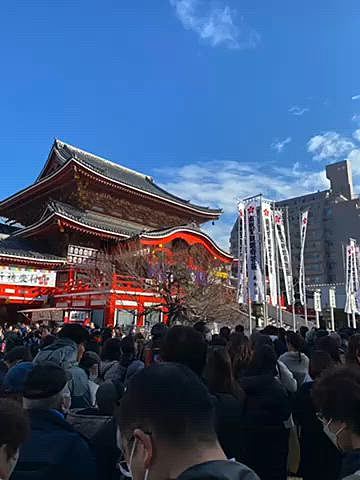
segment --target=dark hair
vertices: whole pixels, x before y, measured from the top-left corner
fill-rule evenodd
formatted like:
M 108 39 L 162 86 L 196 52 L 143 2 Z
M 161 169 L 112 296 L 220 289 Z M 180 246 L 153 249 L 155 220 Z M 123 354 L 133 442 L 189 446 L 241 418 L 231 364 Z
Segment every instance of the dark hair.
M 323 417 L 327 420 L 341 421 L 346 423 L 355 434 L 360 435 L 360 369 L 357 367 L 342 366 L 326 371 L 315 383 L 312 392 L 314 402 Z
M 103 329 L 102 328 L 101 335 L 101 341 L 103 345 L 107 340 L 112 338 L 112 329 L 107 327 Z
M 309 328 L 305 326 L 301 326 L 299 330 L 300 335 L 305 339 L 306 337 L 306 335 L 309 330 Z
M 226 339 L 218 334 L 214 334 L 212 335 L 211 346 L 226 346 L 227 344 L 227 343 Z
M 85 351 L 79 363 L 79 367 L 86 371 L 86 372 L 89 376 L 90 369 L 92 366 L 101 364 L 100 363 L 100 358 L 95 352 L 89 351 Z
M 96 401 L 98 406 L 99 412 L 103 415 L 109 416 L 113 416 L 114 410 L 118 404 L 124 393 L 124 386 L 120 380 L 111 380 L 113 381 L 106 382 L 100 385 L 96 393 Z
M 244 335 L 240 333 L 231 333 L 229 341 L 227 347 L 230 357 L 232 363 L 232 367 L 235 378 L 238 379 L 246 369 L 249 365 L 252 356 L 249 339 Z
M 241 324 L 239 324 L 235 326 L 235 332 L 238 333 L 243 334 L 244 332 L 244 326 Z
M 193 327 L 196 331 L 200 333 L 201 333 L 204 337 L 208 330 L 207 323 L 204 321 L 197 321 L 193 326 Z
M 309 364 L 309 373 L 312 379 L 314 380 L 320 376 L 325 370 L 334 366 L 334 363 L 330 355 L 326 352 L 320 350 L 316 350 L 312 352 Z
M 121 358 L 122 353 L 121 346 L 121 339 L 119 338 L 108 338 L 110 339 L 106 340 L 103 346 L 101 354 L 101 359 L 104 361 L 119 361 Z
M 346 354 L 346 363 L 350 365 L 358 365 L 359 367 L 359 361 L 358 357 L 360 357 L 360 334 L 356 334 L 352 336 L 351 336 L 349 340 L 347 353 Z
M 289 331 L 286 335 L 286 339 L 289 346 L 290 345 L 298 354 L 298 360 L 300 364 L 302 359 L 301 355 L 301 352 L 303 348 L 303 344 L 304 344 L 302 337 L 297 333 Z
M 341 362 L 337 339 L 329 335 L 325 335 L 327 336 L 322 336 L 316 340 L 315 344 L 315 348 L 318 350 L 326 351 L 331 357 L 334 362 L 340 364 Z
M 203 336 L 193 328 L 188 326 L 173 326 L 167 333 L 162 344 L 160 354 L 162 359 L 167 362 L 173 362 L 182 364 L 188 367 L 200 376 L 201 376 L 206 363 L 207 345 Z
M 130 354 L 135 355 L 135 340 L 133 336 L 132 335 L 128 335 L 121 340 L 121 347 L 122 353 L 126 354 Z
M 278 334 L 278 328 L 272 325 L 267 325 L 261 332 L 261 334 L 271 336 L 269 335 L 277 336 Z
M 243 400 L 245 395 L 239 384 L 235 380 L 234 378 L 230 356 L 227 350 L 223 347 L 214 347 L 209 349 L 208 353 L 207 362 L 206 374 L 209 389 L 211 393 L 215 394 L 218 393 L 227 393 L 232 395 L 241 400 Z
M 277 372 L 277 358 L 273 347 L 265 343 L 256 345 L 253 351 L 253 355 L 248 370 L 248 375 L 270 375 L 275 377 Z
M 221 327 L 219 332 L 220 336 L 226 339 L 226 341 L 228 341 L 230 336 L 231 331 L 229 327 L 225 326 L 224 326 L 222 327 Z
M 258 348 L 263 345 L 266 345 L 274 349 L 272 339 L 268 335 L 257 332 L 253 332 L 250 338 L 250 345 L 252 350 L 254 351 Z
M 29 349 L 27 347 L 23 346 L 17 346 L 19 347 L 15 347 L 11 350 L 5 355 L 4 360 L 5 362 L 11 364 L 18 361 L 31 362 L 32 360 L 32 356 Z
M 89 340 L 89 336 L 90 336 L 88 331 L 80 325 L 76 324 L 67 324 L 62 327 L 58 335 L 61 338 L 67 338 L 73 341 L 78 345 L 84 343 Z
M 278 330 L 278 339 L 283 340 L 287 339 L 286 338 L 286 333 L 287 333 L 285 329 L 286 328 L 280 327 Z
M 8 458 L 12 457 L 16 452 L 20 446 L 26 439 L 30 430 L 28 417 L 26 413 L 22 408 L 19 403 L 5 399 L 0 399 L 0 445 L 7 445 L 6 449 Z
M 214 430 L 213 403 L 205 384 L 190 369 L 183 365 L 163 363 L 153 365 L 139 372 L 131 381 L 122 399 L 115 415 L 123 436 L 127 437 L 131 436 L 134 429 L 139 428 L 150 432 L 172 444 L 186 444 L 194 438 L 198 441 L 205 442 L 213 442 L 217 438 Z

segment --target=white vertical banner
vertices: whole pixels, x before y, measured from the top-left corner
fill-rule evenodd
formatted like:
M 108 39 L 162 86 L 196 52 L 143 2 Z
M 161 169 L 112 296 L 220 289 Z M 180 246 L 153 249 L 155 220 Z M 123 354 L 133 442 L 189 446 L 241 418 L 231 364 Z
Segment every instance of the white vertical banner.
M 314 309 L 316 312 L 320 312 L 322 311 L 321 302 L 321 292 L 317 291 L 315 291 L 314 294 Z
M 291 269 L 290 256 L 286 238 L 285 229 L 283 218 L 283 212 L 278 209 L 274 211 L 274 216 L 275 230 L 276 240 L 280 255 L 280 261 L 284 279 L 287 302 L 290 306 L 294 301 L 294 296 L 293 279 Z
M 331 287 L 330 289 L 329 287 L 329 307 L 332 308 L 336 308 L 336 292 L 335 288 Z
M 360 288 L 359 283 L 359 277 L 357 257 L 357 247 L 356 242 L 353 238 L 349 240 L 349 245 L 346 246 L 346 283 L 345 281 L 346 289 L 346 297 L 345 312 L 351 314 L 355 313 L 359 313 L 358 302 L 358 298 Z
M 251 201 L 246 206 L 245 213 L 246 211 L 246 219 L 245 221 L 247 237 L 247 259 L 248 281 L 250 299 L 255 302 L 260 303 L 264 303 L 264 293 L 263 280 L 261 268 L 261 249 L 258 218 L 256 201 Z
M 301 214 L 300 239 L 301 244 L 300 253 L 300 257 L 299 280 L 299 284 L 300 302 L 303 307 L 305 304 L 305 298 L 306 292 L 304 286 L 305 282 L 304 262 L 304 254 L 305 248 L 306 236 L 308 221 L 308 215 L 309 211 L 307 210 Z
M 278 305 L 277 284 L 277 277 L 275 255 L 274 228 L 273 230 L 273 213 L 270 202 L 263 201 L 261 206 L 262 208 L 262 219 L 264 231 L 265 257 L 267 268 L 268 277 L 269 279 L 270 295 L 271 305 Z
M 245 218 L 245 206 L 244 202 L 238 202 L 238 210 L 239 214 L 238 221 L 238 303 L 243 304 L 247 302 L 247 275 L 246 268 L 247 264 L 246 255 L 246 241 Z

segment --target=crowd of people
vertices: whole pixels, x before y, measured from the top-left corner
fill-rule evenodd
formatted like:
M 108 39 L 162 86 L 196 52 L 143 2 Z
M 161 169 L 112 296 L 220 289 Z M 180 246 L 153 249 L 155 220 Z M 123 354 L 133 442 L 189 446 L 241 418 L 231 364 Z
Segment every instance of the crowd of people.
M 148 339 L 141 333 L 123 335 L 119 329 L 97 329 L 74 324 L 60 327 L 15 325 L 1 328 L 0 333 L 1 355 L 0 368 L 0 480 L 29 480 L 108 480 L 130 478 L 137 480 L 190 480 L 213 479 L 236 480 L 286 480 L 290 474 L 308 480 L 352 480 L 360 477 L 360 334 L 347 328 L 337 333 L 302 327 L 298 333 L 271 326 L 247 336 L 242 325 L 221 328 L 219 334 L 212 334 L 204 321 L 191 326 L 155 324 Z

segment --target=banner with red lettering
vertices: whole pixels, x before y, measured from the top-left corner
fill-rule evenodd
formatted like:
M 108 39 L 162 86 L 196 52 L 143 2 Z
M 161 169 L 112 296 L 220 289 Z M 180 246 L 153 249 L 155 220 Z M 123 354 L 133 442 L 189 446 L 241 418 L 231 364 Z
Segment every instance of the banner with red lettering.
M 279 250 L 280 262 L 284 280 L 287 302 L 290 306 L 294 301 L 294 294 L 293 281 L 291 261 L 286 236 L 282 210 L 278 209 L 274 211 L 275 232 L 277 245 Z
M 249 295 L 251 300 L 258 303 L 263 303 L 265 299 L 264 294 L 264 289 L 262 272 L 261 267 L 261 247 L 259 231 L 258 206 L 256 202 L 252 201 L 247 204 L 245 209 L 246 215 L 245 223 L 246 227 L 246 234 L 247 241 L 246 245 L 247 251 L 247 265 L 248 275 Z
M 308 221 L 308 215 L 309 211 L 307 210 L 302 213 L 301 218 L 300 243 L 301 241 L 300 258 L 299 281 L 299 289 L 301 306 L 305 304 L 305 297 L 306 293 L 305 284 L 304 259 L 304 256 L 306 237 Z
M 267 267 L 268 279 L 269 279 L 270 295 L 271 305 L 278 305 L 277 282 L 276 261 L 275 256 L 275 244 L 274 240 L 273 217 L 273 213 L 270 202 L 263 201 L 261 205 L 262 211 L 262 218 L 264 233 L 264 241 L 265 259 Z
M 238 221 L 238 303 L 242 304 L 247 302 L 247 274 L 246 269 L 247 264 L 246 253 L 246 242 L 245 219 L 245 206 L 244 202 L 238 202 L 238 210 L 239 214 Z

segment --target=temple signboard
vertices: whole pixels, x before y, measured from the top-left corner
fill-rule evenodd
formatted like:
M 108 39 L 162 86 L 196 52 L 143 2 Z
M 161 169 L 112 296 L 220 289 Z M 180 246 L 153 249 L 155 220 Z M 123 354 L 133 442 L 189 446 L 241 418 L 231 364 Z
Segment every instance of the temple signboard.
M 56 272 L 51 270 L 28 268 L 24 268 L 9 266 L 0 266 L 0 284 L 30 286 L 55 287 L 56 281 Z

